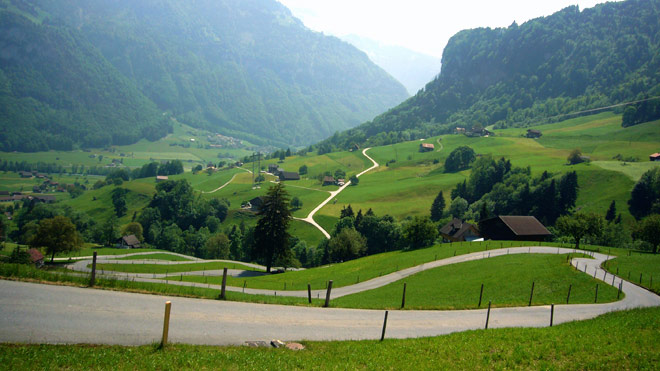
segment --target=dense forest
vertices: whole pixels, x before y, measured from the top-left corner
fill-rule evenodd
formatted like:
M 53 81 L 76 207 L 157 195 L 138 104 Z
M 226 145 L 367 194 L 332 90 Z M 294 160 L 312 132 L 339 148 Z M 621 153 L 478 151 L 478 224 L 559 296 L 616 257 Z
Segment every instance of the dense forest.
M 531 20 L 521 25 L 514 23 L 507 28 L 483 28 L 461 31 L 451 38 L 443 53 L 441 73 L 420 92 L 400 105 L 356 128 L 336 134 L 324 143 L 340 148 L 349 148 L 355 144 L 380 145 L 426 137 L 450 132 L 456 127 L 481 128 L 493 125 L 497 128 L 532 125 L 561 119 L 572 113 L 660 95 L 660 0 L 629 0 L 602 4 L 580 11 L 577 6 L 571 6 L 550 16 Z
M 162 0 L 1 0 L 0 5 L 0 100 L 0 150 L 32 151 L 131 143 L 141 138 L 158 139 L 170 131 L 170 117 L 189 125 L 249 140 L 255 144 L 305 145 L 322 139 L 337 131 L 348 129 L 401 102 L 408 96 L 403 86 L 370 61 L 366 55 L 347 43 L 309 30 L 283 6 L 274 0 L 207 0 L 192 2 Z

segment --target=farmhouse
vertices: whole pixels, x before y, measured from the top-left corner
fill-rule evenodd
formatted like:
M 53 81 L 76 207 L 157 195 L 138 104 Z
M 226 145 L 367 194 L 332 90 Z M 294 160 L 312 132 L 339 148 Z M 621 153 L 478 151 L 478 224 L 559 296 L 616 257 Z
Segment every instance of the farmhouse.
M 136 236 L 134 235 L 127 235 L 129 236 L 124 236 L 117 240 L 117 247 L 122 248 L 132 249 L 135 248 L 141 248 L 140 243 Z
M 440 233 L 444 240 L 453 242 L 468 241 L 472 241 L 480 239 L 480 235 L 478 229 L 475 225 L 469 223 L 465 223 L 459 219 L 455 218 L 440 229 Z
M 28 253 L 30 256 L 30 261 L 34 264 L 36 268 L 41 268 L 44 264 L 44 257 L 42 253 L 38 250 L 34 248 L 29 248 Z
M 19 174 L 21 178 L 30 178 L 34 175 L 30 172 L 24 171 L 19 171 Z
M 296 172 L 290 172 L 282 171 L 279 173 L 279 177 L 281 181 L 292 180 L 300 180 L 300 175 Z
M 649 155 L 650 161 L 660 161 L 660 153 L 654 153 L 654 154 Z
M 168 176 L 156 176 L 156 183 L 160 183 L 161 182 L 166 181 L 168 180 Z
M 333 177 L 331 176 L 325 176 L 323 179 L 323 186 L 332 185 L 336 184 L 335 183 L 335 181 Z
M 277 173 L 278 168 L 277 164 L 268 164 L 268 173 L 275 175 L 276 171 Z
M 264 197 L 256 197 L 249 201 L 249 207 L 251 211 L 253 211 L 258 212 L 262 206 L 264 201 L 263 198 Z
M 493 218 L 487 219 L 480 222 L 481 228 L 480 232 L 482 236 L 487 239 L 496 240 L 535 241 L 543 241 L 552 235 L 534 216 L 499 216 Z
M 526 137 L 529 138 L 539 138 L 542 136 L 542 132 L 539 130 L 532 129 L 528 129 L 527 132 Z
M 428 143 L 421 143 L 420 146 L 419 151 L 422 152 L 429 152 L 434 150 L 434 144 Z

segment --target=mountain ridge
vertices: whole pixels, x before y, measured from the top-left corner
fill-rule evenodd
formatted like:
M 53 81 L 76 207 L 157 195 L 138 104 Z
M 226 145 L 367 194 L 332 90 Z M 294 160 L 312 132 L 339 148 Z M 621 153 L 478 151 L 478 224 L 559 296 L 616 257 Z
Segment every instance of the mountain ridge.
M 1 12 L 27 15 L 36 26 L 76 32 L 116 70 L 130 82 L 121 91 L 137 87 L 139 93 L 148 99 L 158 112 L 149 116 L 147 127 L 159 127 L 164 118 L 171 117 L 189 125 L 249 140 L 254 143 L 287 146 L 306 145 L 358 124 L 407 98 L 405 89 L 354 47 L 339 40 L 309 30 L 282 5 L 272 0 L 233 0 L 186 2 L 148 0 L 137 2 L 122 0 L 111 2 L 96 0 L 4 0 L 0 5 Z M 72 145 L 116 144 L 114 139 L 95 143 L 74 140 Z M 12 140 L 1 138 L 2 150 L 16 150 Z M 65 52 L 75 52 L 78 43 L 63 46 Z M 52 127 L 43 120 L 38 124 L 48 130 Z M 116 111 L 123 107 L 113 101 Z M 89 62 L 102 69 L 102 63 Z M 0 125 L 10 126 L 6 119 Z M 65 63 L 58 66 L 67 69 Z

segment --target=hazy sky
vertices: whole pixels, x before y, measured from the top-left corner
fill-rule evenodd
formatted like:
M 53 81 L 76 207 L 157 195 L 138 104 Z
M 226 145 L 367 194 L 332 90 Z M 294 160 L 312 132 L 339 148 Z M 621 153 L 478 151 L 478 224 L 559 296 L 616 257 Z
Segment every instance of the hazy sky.
M 548 15 L 571 5 L 579 5 L 580 9 L 592 7 L 603 0 L 473 0 L 444 1 L 433 0 L 278 0 L 292 11 L 310 29 L 337 36 L 352 34 L 370 38 L 388 45 L 398 45 L 427 54 L 440 57 L 445 46 L 450 37 L 460 30 L 479 27 L 508 27 L 515 20 L 519 25 L 530 19 Z

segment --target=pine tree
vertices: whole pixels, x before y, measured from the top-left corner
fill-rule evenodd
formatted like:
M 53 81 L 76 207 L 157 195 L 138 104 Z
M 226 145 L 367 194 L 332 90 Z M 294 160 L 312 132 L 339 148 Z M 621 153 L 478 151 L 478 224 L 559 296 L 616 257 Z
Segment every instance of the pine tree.
M 612 200 L 607 212 L 605 218 L 608 222 L 611 222 L 615 220 L 616 216 L 616 205 L 615 200 Z
M 432 204 L 430 212 L 431 212 L 431 220 L 435 222 L 439 221 L 443 216 L 443 213 L 446 206 L 446 203 L 442 191 L 440 191 L 434 200 Z
M 290 236 L 287 230 L 289 224 L 292 218 L 289 208 L 289 201 L 288 194 L 281 183 L 270 187 L 267 194 L 264 198 L 263 203 L 258 215 L 261 216 L 255 228 L 255 252 L 263 260 L 269 273 L 274 261 L 279 258 L 287 255 L 290 244 L 289 245 Z

